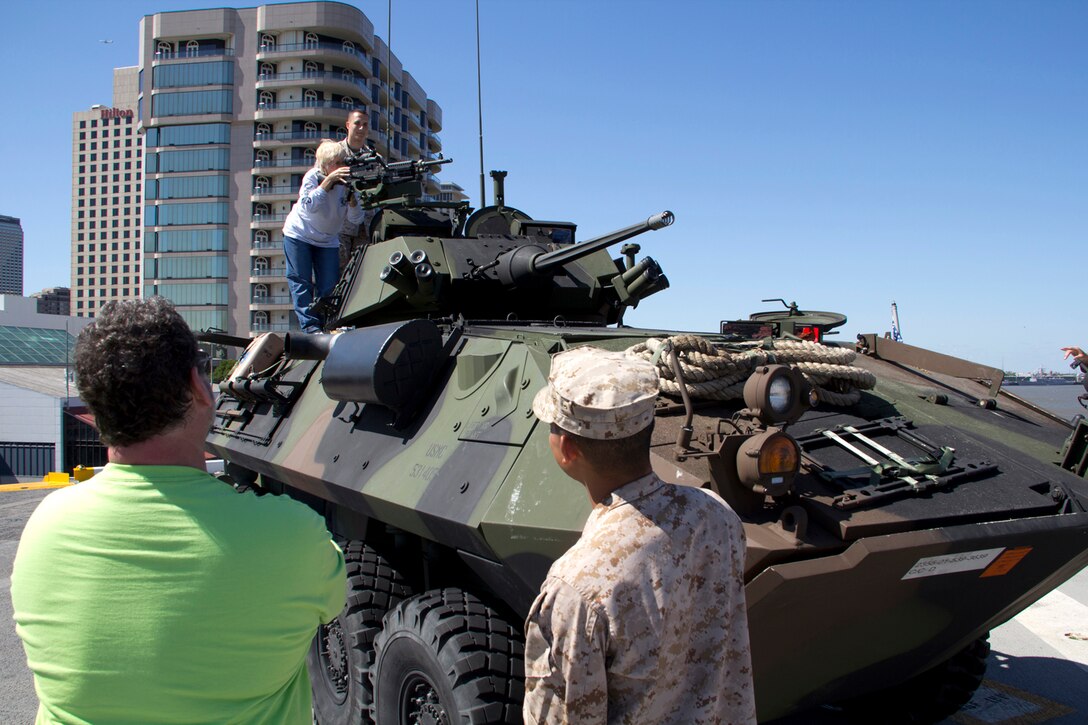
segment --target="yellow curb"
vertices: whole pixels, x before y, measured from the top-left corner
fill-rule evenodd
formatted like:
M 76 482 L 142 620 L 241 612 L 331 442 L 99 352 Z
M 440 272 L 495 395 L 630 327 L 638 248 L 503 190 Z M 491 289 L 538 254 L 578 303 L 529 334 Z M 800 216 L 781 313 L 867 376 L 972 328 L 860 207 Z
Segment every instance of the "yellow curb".
M 7 484 L 0 485 L 0 492 L 28 490 L 51 489 L 55 489 L 70 486 L 74 484 L 70 482 L 49 482 L 43 481 L 39 482 Z

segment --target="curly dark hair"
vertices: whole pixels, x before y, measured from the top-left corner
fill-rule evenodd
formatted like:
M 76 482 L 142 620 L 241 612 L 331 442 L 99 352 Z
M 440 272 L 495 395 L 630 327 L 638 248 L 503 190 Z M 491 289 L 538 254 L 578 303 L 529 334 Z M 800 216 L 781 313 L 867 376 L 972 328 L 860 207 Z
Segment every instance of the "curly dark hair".
M 103 306 L 93 322 L 80 333 L 75 349 L 77 385 L 82 399 L 94 415 L 102 441 L 110 446 L 127 446 L 150 439 L 184 420 L 191 402 L 190 372 L 198 359 L 198 347 L 194 334 L 170 302 L 161 296 L 147 299 L 110 302 Z

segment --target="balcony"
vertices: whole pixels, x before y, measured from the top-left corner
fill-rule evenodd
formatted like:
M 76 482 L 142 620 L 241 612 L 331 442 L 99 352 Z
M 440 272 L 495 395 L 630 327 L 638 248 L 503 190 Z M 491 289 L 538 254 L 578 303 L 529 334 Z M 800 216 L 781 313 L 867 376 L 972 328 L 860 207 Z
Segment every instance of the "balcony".
M 293 305 L 291 297 L 288 293 L 287 295 L 252 295 L 249 307 L 250 311 L 272 311 L 293 310 Z
M 288 213 L 269 213 L 267 214 L 253 214 L 250 226 L 253 229 L 261 229 L 276 228 L 283 225 Z
M 184 60 L 195 58 L 224 57 L 234 57 L 234 50 L 229 48 L 195 48 L 193 49 L 185 49 L 177 51 L 157 51 L 153 57 L 153 63 L 157 63 L 161 61 Z
M 292 199 L 298 196 L 299 190 L 298 186 L 288 185 L 281 186 L 257 187 L 252 191 L 251 196 L 252 200 L 268 201 L 272 201 L 288 199 Z
M 298 331 L 300 328 L 294 327 L 289 323 L 259 323 L 253 322 L 250 327 L 250 331 L 255 333 L 274 332 L 287 332 Z
M 257 80 L 258 89 L 318 84 L 336 86 L 369 96 L 369 86 L 365 77 L 356 76 L 348 78 L 341 73 L 326 71 L 306 71 L 301 72 L 270 74 L 259 74 Z
M 328 138 L 339 141 L 347 136 L 342 129 L 337 131 L 298 131 L 267 133 L 255 132 L 253 148 L 276 148 L 288 145 L 298 145 L 297 141 L 308 147 L 316 147 L 320 141 Z
M 304 158 L 290 158 L 288 159 L 255 159 L 253 167 L 255 173 L 263 173 L 263 170 L 274 169 L 279 173 L 288 173 L 292 171 L 306 172 L 313 167 L 314 161 L 308 161 Z
M 275 101 L 259 102 L 255 114 L 255 119 L 259 120 L 292 119 L 304 119 L 327 120 L 342 125 L 349 111 L 358 110 L 367 112 L 368 104 L 364 101 L 358 100 L 350 102 L 345 102 L 337 100 L 304 100 L 302 101 Z
M 258 282 L 264 280 L 283 280 L 286 276 L 286 267 L 255 267 L 251 269 L 249 277 L 251 282 Z
M 271 253 L 283 253 L 283 247 L 282 240 L 271 240 L 260 242 L 252 242 L 250 248 L 251 254 L 255 254 L 261 256 L 267 256 Z
M 363 50 L 343 43 L 323 42 L 314 42 L 268 45 L 262 45 L 258 48 L 257 61 L 274 58 L 281 58 L 287 55 L 300 58 L 313 58 L 331 56 L 342 60 L 349 59 L 369 77 L 372 73 L 370 56 Z

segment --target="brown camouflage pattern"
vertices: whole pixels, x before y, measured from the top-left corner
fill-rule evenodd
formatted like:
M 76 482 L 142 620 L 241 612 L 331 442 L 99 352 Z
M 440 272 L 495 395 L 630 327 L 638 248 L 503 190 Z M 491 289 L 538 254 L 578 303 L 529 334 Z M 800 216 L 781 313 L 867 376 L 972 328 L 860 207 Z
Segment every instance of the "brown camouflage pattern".
M 740 518 L 713 492 L 667 484 L 652 474 L 622 486 L 592 511 L 579 541 L 552 566 L 526 621 L 526 692 L 523 712 L 526 723 L 756 723 L 756 717 L 744 592 L 742 581 L 745 548 Z
M 537 394 L 533 402 L 534 413 L 544 422 L 554 423 L 563 429 L 580 436 L 595 439 L 626 438 L 644 429 L 653 421 L 655 399 L 660 389 L 656 368 L 648 362 L 621 352 L 610 352 L 588 345 L 557 354 L 552 359 L 548 385 Z

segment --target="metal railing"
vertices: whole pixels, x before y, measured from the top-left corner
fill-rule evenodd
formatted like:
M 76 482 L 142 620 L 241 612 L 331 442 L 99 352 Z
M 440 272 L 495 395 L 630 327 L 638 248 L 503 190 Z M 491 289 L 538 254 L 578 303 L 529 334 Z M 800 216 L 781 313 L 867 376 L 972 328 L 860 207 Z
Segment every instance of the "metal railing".
M 370 59 L 366 51 L 355 48 L 347 48 L 341 43 L 335 43 L 324 41 L 269 45 L 261 45 L 258 49 L 258 54 L 275 53 L 284 53 L 315 50 L 326 50 L 345 54 L 356 58 L 369 68 Z
M 265 141 L 272 140 L 276 141 L 297 140 L 309 140 L 318 141 L 326 138 L 330 138 L 334 140 L 341 140 L 347 136 L 342 130 L 336 131 L 297 131 L 266 133 L 256 132 L 254 138 L 257 141 Z
M 366 78 L 355 77 L 347 78 L 340 73 L 329 71 L 305 71 L 299 72 L 268 74 L 258 74 L 257 82 L 268 81 L 326 81 L 330 80 L 346 82 L 356 86 L 363 90 L 369 90 L 369 85 Z
M 250 330 L 252 332 L 291 332 L 296 331 L 300 328 L 293 328 L 290 323 L 251 323 Z
M 198 48 L 196 49 L 184 49 L 176 51 L 156 51 L 153 57 L 153 61 L 182 59 L 199 57 L 203 58 L 221 56 L 234 56 L 234 50 L 229 48 Z
M 249 276 L 254 278 L 273 277 L 279 278 L 286 277 L 286 267 L 268 267 L 266 268 L 251 268 L 250 274 Z
M 281 186 L 255 187 L 252 192 L 252 197 L 260 198 L 266 196 L 290 194 L 298 194 L 298 186 L 286 185 Z
M 257 223 L 276 222 L 284 222 L 288 214 L 286 213 L 265 213 L 267 214 L 254 213 L 252 216 L 252 221 Z
M 251 250 L 260 250 L 277 251 L 283 249 L 282 241 L 270 241 L 256 242 L 257 241 L 251 243 Z
M 251 303 L 256 304 L 264 304 L 275 305 L 292 304 L 291 296 L 289 295 L 253 295 L 251 298 Z
M 341 111 L 368 110 L 368 103 L 361 101 L 346 102 L 331 100 L 304 100 L 302 101 L 270 101 L 258 102 L 257 111 L 267 111 L 296 110 L 308 108 L 321 109 L 327 108 Z
M 314 161 L 309 161 L 304 158 L 292 159 L 254 159 L 253 168 L 267 168 L 304 167 L 309 167 L 313 166 Z

